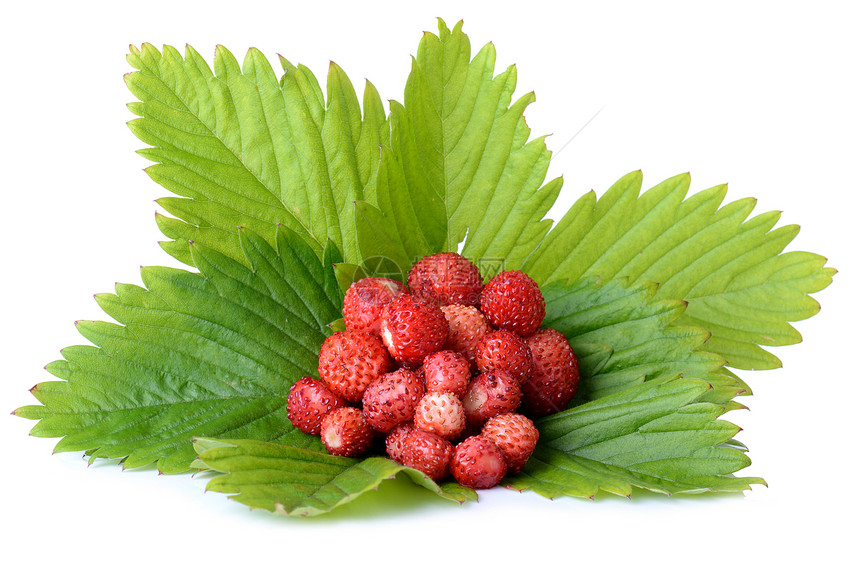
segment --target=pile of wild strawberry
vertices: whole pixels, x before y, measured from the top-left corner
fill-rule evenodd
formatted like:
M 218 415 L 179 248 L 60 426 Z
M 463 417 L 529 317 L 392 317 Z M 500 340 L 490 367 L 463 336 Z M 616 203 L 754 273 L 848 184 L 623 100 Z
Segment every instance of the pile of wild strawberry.
M 367 278 L 354 282 L 346 292 L 343 314 L 347 331 L 333 333 L 322 345 L 319 360 L 320 380 L 305 376 L 293 385 L 287 400 L 288 417 L 297 429 L 319 436 L 328 451 L 334 455 L 357 456 L 370 449 L 377 434 L 385 434 L 385 450 L 392 460 L 422 471 L 437 482 L 450 474 L 462 485 L 477 488 L 494 487 L 505 475 L 519 472 L 535 448 L 539 433 L 531 419 L 564 409 L 575 393 L 579 382 L 578 361 L 564 335 L 550 328 L 539 329 L 545 315 L 545 303 L 537 283 L 521 271 L 504 271 L 485 284 L 476 266 L 457 253 L 441 253 L 418 260 L 408 275 L 408 287 L 388 278 Z

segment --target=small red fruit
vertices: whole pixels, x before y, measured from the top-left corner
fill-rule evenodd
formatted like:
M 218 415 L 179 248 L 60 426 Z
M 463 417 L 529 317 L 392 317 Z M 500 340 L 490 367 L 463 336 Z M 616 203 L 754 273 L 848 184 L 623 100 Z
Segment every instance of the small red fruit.
M 542 416 L 563 410 L 576 393 L 580 379 L 577 358 L 564 335 L 553 329 L 542 329 L 525 339 L 532 354 L 534 369 L 529 379 L 522 387 L 524 409 L 535 416 Z
M 502 272 L 493 278 L 484 286 L 481 296 L 481 309 L 491 323 L 497 327 L 512 331 L 524 337 L 531 334 L 540 327 L 545 315 L 545 302 L 537 283 L 522 271 L 516 270 Z
M 347 330 L 369 330 L 377 334 L 380 329 L 380 318 L 385 305 L 400 295 L 406 293 L 406 288 L 402 283 L 386 278 L 363 278 L 351 284 L 345 293 L 343 312 L 344 320 Z
M 434 434 L 418 429 L 414 429 L 406 434 L 403 442 L 402 459 L 402 464 L 419 470 L 435 481 L 439 481 L 448 474 L 448 467 L 453 454 L 454 448 L 448 440 Z
M 415 429 L 411 422 L 405 422 L 397 425 L 388 433 L 385 440 L 386 448 L 386 452 L 391 459 L 399 463 L 403 464 L 403 452 L 406 436 Z
M 464 486 L 480 489 L 490 488 L 498 484 L 505 475 L 507 470 L 502 451 L 493 441 L 484 436 L 471 436 L 456 446 L 450 465 L 450 471 L 457 482 Z
M 416 428 L 430 432 L 447 439 L 453 439 L 460 435 L 465 428 L 466 421 L 464 408 L 460 400 L 452 393 L 429 392 L 423 396 L 415 408 L 414 423 Z
M 469 362 L 459 353 L 449 350 L 441 350 L 425 357 L 423 364 L 423 371 L 427 392 L 450 392 L 460 398 L 464 395 L 471 378 Z
M 535 449 L 539 438 L 539 432 L 532 421 L 522 414 L 508 413 L 495 416 L 484 425 L 481 434 L 494 442 L 501 450 L 508 468 L 508 474 L 518 474 Z
M 519 385 L 514 377 L 503 371 L 497 370 L 481 373 L 472 380 L 462 402 L 465 410 L 468 424 L 473 425 L 481 425 L 490 418 L 496 415 L 514 411 L 520 404 L 521 393 Z
M 391 366 L 391 359 L 384 345 L 377 335 L 367 331 L 348 331 L 344 332 L 335 332 L 324 341 L 319 355 L 319 372 L 322 380 L 330 390 L 347 401 L 355 403 L 361 401 L 365 390 L 372 380 L 389 370 Z
M 428 355 L 443 348 L 448 336 L 448 323 L 439 307 L 426 300 L 404 293 L 385 306 L 382 317 L 380 334 L 391 355 L 398 361 L 418 365 Z
M 363 409 L 366 420 L 374 429 L 383 432 L 388 432 L 398 424 L 404 422 L 409 421 L 413 418 L 416 406 L 425 392 L 423 381 L 417 373 L 408 369 L 402 368 L 393 372 L 387 373 L 377 378 L 367 387 L 363 400 Z
M 477 267 L 471 261 L 456 253 L 448 252 L 427 256 L 414 264 L 408 275 L 408 286 L 414 295 L 427 299 L 441 305 L 461 304 L 466 305 L 475 305 L 479 303 L 483 284 L 483 280 Z
M 320 424 L 324 416 L 332 410 L 346 405 L 344 401 L 328 389 L 320 380 L 305 376 L 293 384 L 287 398 L 287 411 L 288 417 L 293 426 L 305 433 L 319 436 L 320 430 Z
M 460 305 L 450 305 L 440 308 L 448 321 L 449 335 L 445 347 L 451 350 L 461 353 L 469 362 L 472 368 L 476 369 L 476 352 L 477 344 L 492 328 L 483 314 L 476 307 Z
M 511 331 L 502 329 L 489 333 L 479 341 L 476 352 L 476 360 L 478 368 L 482 371 L 499 370 L 507 371 L 517 379 L 518 383 L 522 384 L 528 377 L 533 368 L 532 363 L 531 353 L 524 339 Z
M 373 429 L 368 425 L 359 409 L 352 407 L 341 407 L 330 412 L 324 417 L 321 423 L 321 439 L 323 444 L 331 454 L 341 456 L 354 457 L 359 455 L 368 449 L 374 437 Z

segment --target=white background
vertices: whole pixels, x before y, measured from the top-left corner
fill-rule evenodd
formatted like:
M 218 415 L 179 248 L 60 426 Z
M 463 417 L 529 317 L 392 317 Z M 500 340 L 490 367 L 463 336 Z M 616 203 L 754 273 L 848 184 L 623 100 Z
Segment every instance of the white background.
M 786 366 L 774 372 L 743 373 L 757 395 L 744 401 L 752 410 L 732 414 L 754 462 L 743 474 L 764 476 L 770 484 L 745 494 L 673 498 L 637 493 L 633 499 L 554 500 L 502 490 L 482 492 L 480 502 L 458 507 L 394 482 L 330 516 L 307 520 L 278 518 L 203 491 L 205 481 L 187 476 L 158 476 L 153 470 L 127 471 L 102 461 L 89 468 L 79 453 L 50 455 L 56 440 L 28 438 L 31 422 L 11 416 L 1 420 L 3 511 L 7 516 L 0 553 L 33 561 L 117 558 L 121 560 L 282 560 L 315 554 L 376 558 L 414 552 L 419 560 L 438 554 L 550 556 L 579 561 L 756 559 L 796 554 L 830 562 L 856 556 L 857 464 L 857 307 L 858 73 L 858 15 L 848 3 L 667 3 L 495 2 L 485 5 L 438 2 L 424 9 L 383 2 L 327 2 L 319 7 L 297 7 L 288 2 L 15 2 L 2 15 L 0 87 L 3 230 L 2 411 L 35 402 L 26 390 L 49 377 L 40 367 L 59 357 L 60 347 L 84 342 L 71 324 L 77 319 L 106 319 L 90 297 L 119 281 L 139 283 L 139 265 L 176 265 L 158 248 L 154 199 L 166 194 L 141 171 L 148 164 L 133 151 L 143 146 L 127 129 L 129 93 L 122 81 L 128 44 L 191 44 L 210 60 L 216 44 L 224 44 L 240 58 L 249 46 L 308 65 L 323 81 L 329 59 L 339 62 L 359 89 L 371 78 L 385 99 L 399 99 L 421 32 L 436 29 L 436 15 L 453 24 L 462 17 L 475 49 L 489 40 L 499 49 L 498 68 L 517 62 L 521 94 L 535 89 L 538 100 L 526 113 L 534 134 L 554 133 L 547 142 L 556 153 L 550 174 L 565 176 L 564 206 L 590 188 L 601 193 L 622 174 L 641 167 L 649 186 L 679 172 L 691 171 L 694 191 L 729 181 L 728 201 L 753 195 L 760 201 L 756 211 L 783 210 L 782 224 L 799 223 L 804 228 L 789 248 L 823 253 L 840 272 L 832 286 L 817 296 L 823 312 L 798 326 L 806 342 L 776 351 Z M 600 110 L 599 116 L 558 152 Z

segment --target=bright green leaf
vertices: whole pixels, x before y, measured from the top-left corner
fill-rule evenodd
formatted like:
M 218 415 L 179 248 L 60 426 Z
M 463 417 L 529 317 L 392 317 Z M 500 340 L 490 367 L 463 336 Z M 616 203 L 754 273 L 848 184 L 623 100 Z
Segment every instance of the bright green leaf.
M 384 150 L 377 188 L 378 204 L 360 203 L 357 215 L 358 242 L 363 258 L 383 256 L 389 259 L 388 270 L 405 273 L 416 259 L 435 252 L 456 251 L 463 242 L 462 252 L 467 258 L 493 260 L 516 268 L 549 230 L 551 221 L 543 218 L 559 194 L 561 178 L 543 185 L 551 156 L 542 137 L 529 141 L 530 132 L 522 113 L 534 99 L 533 92 L 511 102 L 516 85 L 516 70 L 513 65 L 494 77 L 496 52 L 492 43 L 485 46 L 472 58 L 469 38 L 461 31 L 462 21 L 450 31 L 440 19 L 438 36 L 426 32 L 419 46 L 405 90 L 403 104 L 391 102 L 391 150 Z
M 447 499 L 461 503 L 478 498 L 473 490 L 450 482 L 439 486 L 420 471 L 400 465 L 385 457 L 369 457 L 362 460 L 335 456 L 294 447 L 252 440 L 217 440 L 201 439 L 195 441 L 195 447 L 199 453 L 197 467 L 213 470 L 224 474 L 213 477 L 207 485 L 207 490 L 225 493 L 232 499 L 254 508 L 260 508 L 280 514 L 292 516 L 314 516 L 326 513 L 380 486 L 383 481 L 404 473 L 415 483 Z
M 808 295 L 827 287 L 836 270 L 824 267 L 825 258 L 805 252 L 781 253 L 798 232 L 796 225 L 774 229 L 779 213 L 766 213 L 747 219 L 756 202 L 750 198 L 721 206 L 727 189 L 720 185 L 686 198 L 691 179 L 685 174 L 671 178 L 640 195 L 642 175 L 636 171 L 622 178 L 599 199 L 591 192 L 579 199 L 527 260 L 525 270 L 541 284 L 554 280 L 574 280 L 589 276 L 658 282 L 657 298 L 688 301 L 688 307 L 675 323 L 702 327 L 712 334 L 702 349 L 726 358 L 730 366 L 742 369 L 767 369 L 781 366 L 779 360 L 760 346 L 778 346 L 800 342 L 800 335 L 788 322 L 806 319 L 818 312 L 818 304 Z
M 139 49 L 133 47 L 127 61 L 137 70 L 125 76 L 128 87 L 140 101 L 128 105 L 132 112 L 141 117 L 128 123 L 133 132 L 151 147 L 138 152 L 156 163 L 146 171 L 157 182 L 180 197 L 161 198 L 158 203 L 175 218 L 158 216 L 158 226 L 171 240 L 163 244 L 166 252 L 191 265 L 187 241 L 195 240 L 238 261 L 244 260 L 236 235 L 236 226 L 249 227 L 274 245 L 275 225 L 281 224 L 300 234 L 317 253 L 321 253 L 328 239 L 335 243 L 349 261 L 359 259 L 353 217 L 355 200 L 375 201 L 375 179 L 379 158 L 379 146 L 388 142 L 388 125 L 379 95 L 369 82 L 365 87 L 363 112 L 351 83 L 338 65 L 330 64 L 326 100 L 315 78 L 305 66 L 294 66 L 282 58 L 284 74 L 279 80 L 265 57 L 256 49 L 249 50 L 241 67 L 227 48 L 217 47 L 213 71 L 194 49 L 187 47 L 184 58 L 174 47 L 165 46 L 163 52 L 146 43 Z

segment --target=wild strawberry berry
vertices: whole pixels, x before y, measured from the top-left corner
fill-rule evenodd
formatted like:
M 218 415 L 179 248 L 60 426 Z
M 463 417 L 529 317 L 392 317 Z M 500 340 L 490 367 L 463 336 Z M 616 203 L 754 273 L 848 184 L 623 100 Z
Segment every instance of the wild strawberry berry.
M 449 333 L 445 348 L 461 353 L 469 362 L 472 368 L 476 370 L 476 350 L 478 341 L 492 329 L 485 317 L 477 308 L 471 306 L 457 305 L 451 305 L 440 308 L 448 321 Z
M 471 261 L 456 253 L 449 252 L 427 256 L 414 264 L 408 275 L 408 287 L 414 295 L 427 299 L 441 305 L 461 304 L 466 305 L 477 305 L 480 300 L 480 295 L 483 285 L 483 280 L 478 269 Z
M 531 353 L 524 339 L 518 335 L 507 330 L 502 329 L 489 333 L 479 341 L 476 352 L 476 362 L 480 371 L 499 370 L 507 371 L 517 379 L 518 383 L 522 384 L 529 376 L 532 369 L 532 362 Z
M 471 436 L 456 446 L 450 465 L 450 471 L 457 482 L 464 486 L 480 489 L 490 488 L 498 484 L 505 475 L 507 470 L 502 451 L 493 441 L 484 436 Z
M 394 427 L 387 435 L 385 440 L 386 452 L 391 459 L 399 463 L 403 464 L 403 453 L 405 441 L 408 434 L 414 430 L 414 425 L 410 422 L 401 423 Z
M 481 434 L 494 442 L 501 450 L 508 468 L 508 474 L 518 474 L 535 449 L 539 438 L 539 432 L 532 421 L 522 414 L 508 413 L 495 416 L 484 425 Z
M 406 293 L 406 288 L 402 283 L 386 278 L 363 278 L 351 284 L 345 293 L 343 312 L 344 320 L 347 330 L 369 330 L 378 334 L 380 328 L 380 318 L 385 305 L 400 295 Z
M 320 435 L 320 424 L 324 416 L 331 410 L 347 405 L 342 399 L 333 393 L 319 380 L 307 376 L 300 378 L 291 388 L 287 400 L 287 414 L 292 425 L 303 432 L 314 435 Z
M 506 372 L 499 370 L 484 372 L 473 378 L 462 401 L 466 414 L 467 422 L 471 425 L 481 425 L 490 418 L 496 415 L 514 411 L 519 406 L 521 395 L 520 387 L 515 378 Z
M 453 445 L 447 440 L 434 434 L 418 429 L 414 429 L 406 434 L 403 442 L 402 459 L 402 464 L 419 470 L 435 481 L 443 479 L 448 473 L 448 467 L 452 457 L 454 449 Z
M 426 300 L 404 293 L 385 306 L 382 317 L 380 334 L 391 355 L 398 361 L 419 365 L 427 355 L 442 349 L 448 337 L 448 323 L 439 307 Z
M 373 429 L 368 425 L 359 409 L 352 407 L 341 407 L 330 412 L 324 417 L 321 423 L 321 439 L 328 452 L 334 455 L 350 457 L 356 457 L 368 449 L 374 437 Z
M 578 361 L 565 336 L 554 329 L 542 329 L 525 339 L 532 354 L 534 369 L 529 379 L 522 387 L 524 409 L 535 416 L 542 416 L 563 410 L 576 393 L 579 381 Z
M 377 335 L 367 331 L 347 331 L 345 332 L 335 332 L 324 341 L 319 355 L 319 372 L 322 380 L 330 390 L 348 402 L 360 402 L 369 383 L 380 375 L 390 370 L 392 360 L 381 340 Z
M 429 392 L 423 396 L 415 408 L 414 423 L 416 428 L 432 433 L 447 439 L 453 439 L 460 435 L 465 428 L 466 421 L 464 408 L 460 400 L 452 393 Z
M 416 372 L 402 368 L 395 371 L 381 375 L 368 386 L 363 399 L 363 409 L 365 418 L 374 429 L 383 432 L 388 432 L 399 423 L 412 420 L 415 411 L 415 407 L 425 393 L 424 383 Z
M 422 368 L 427 392 L 449 392 L 460 398 L 464 395 L 471 378 L 470 366 L 467 360 L 459 353 L 449 350 L 441 350 L 425 357 Z
M 520 270 L 503 272 L 494 277 L 484 286 L 481 296 L 481 309 L 491 323 L 497 327 L 509 330 L 524 337 L 531 334 L 540 327 L 545 315 L 545 302 L 537 283 Z

